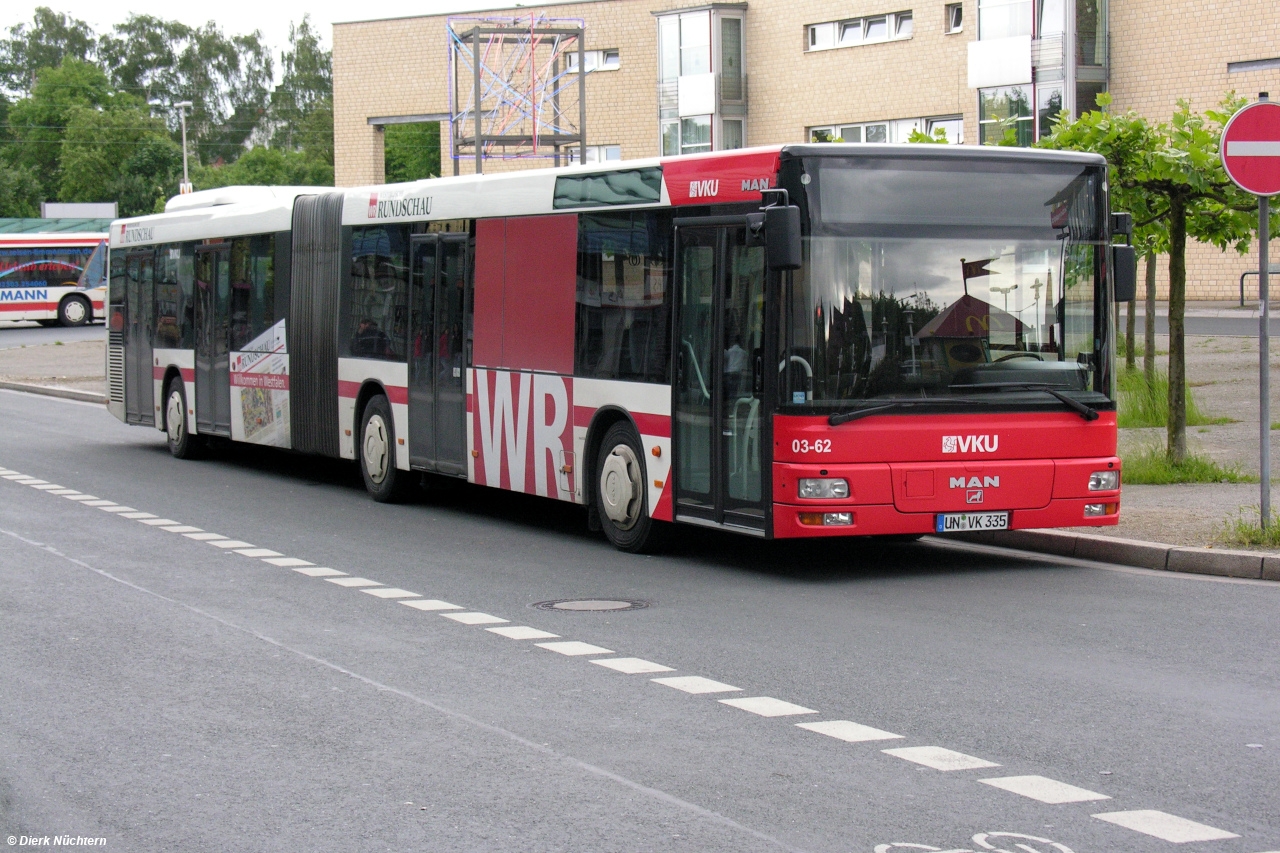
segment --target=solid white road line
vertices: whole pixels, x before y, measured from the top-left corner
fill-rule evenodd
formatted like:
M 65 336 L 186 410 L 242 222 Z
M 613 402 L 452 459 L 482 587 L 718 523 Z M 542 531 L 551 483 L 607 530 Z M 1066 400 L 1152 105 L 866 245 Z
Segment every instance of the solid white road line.
M 232 539 L 225 539 L 221 540 L 209 540 L 207 544 L 220 548 L 228 549 L 237 548 L 250 548 L 255 547 L 250 543 Z
M 622 658 L 600 659 L 592 659 L 591 663 L 603 666 L 625 674 L 637 674 L 674 671 L 673 668 L 639 658 L 629 657 Z
M 923 746 L 881 750 L 887 754 L 944 772 L 997 767 L 1002 765 L 937 746 Z
M 345 576 L 347 573 L 326 567 L 300 567 L 292 570 L 296 572 L 309 577 L 332 577 Z
M 202 532 L 201 528 L 188 525 L 175 525 L 171 526 L 160 526 L 160 529 L 173 533 L 181 533 Z
M 138 511 L 139 512 L 121 512 L 118 517 L 130 519 L 138 519 L 155 518 L 156 516 L 150 513 Z
M 832 720 L 828 721 L 797 723 L 797 727 L 812 731 L 852 743 L 896 739 L 901 739 L 903 736 L 860 724 L 855 722 L 844 720 Z
M 544 642 L 534 644 L 539 647 L 568 656 L 577 656 L 599 654 L 615 654 L 612 650 L 587 643 L 578 641 L 558 641 L 556 642 Z
M 1184 843 L 1222 840 L 1240 837 L 1239 835 L 1155 810 L 1137 810 L 1096 814 L 1092 817 L 1173 843 Z
M 248 557 L 258 558 L 275 557 L 283 556 L 278 552 L 266 548 L 248 547 L 250 548 L 235 549 L 235 553 Z
M 1049 804 L 1059 804 L 1110 799 L 1108 796 L 1036 775 L 1004 777 L 977 780 L 982 783 Z
M 99 509 L 106 512 L 114 513 L 137 512 L 135 508 L 117 504 L 110 506 L 100 506 Z
M 422 600 L 404 601 L 398 602 L 406 606 L 423 611 L 464 610 L 461 606 L 455 605 L 441 600 L 431 599 L 420 599 Z
M 137 519 L 140 523 L 151 526 L 176 525 L 182 523 L 175 520 L 166 518 L 147 518 L 145 519 Z
M 357 577 L 332 577 L 326 578 L 327 582 L 333 583 L 339 586 L 357 588 L 363 587 L 384 586 L 380 583 L 369 579 Z
M 742 689 L 699 676 L 680 676 L 650 679 L 654 682 L 691 694 L 697 694 L 738 691 Z
M 555 638 L 560 635 L 527 626 L 505 626 L 484 629 L 490 632 L 515 640 L 544 639 Z
M 263 560 L 265 562 L 274 566 L 290 568 L 296 567 L 313 566 L 313 562 L 291 557 L 270 557 Z
M 722 703 L 755 714 L 766 717 L 775 717 L 818 713 L 818 711 L 770 697 L 760 696 L 718 700 Z
M 200 541 L 225 540 L 229 538 L 220 534 L 205 532 L 201 532 L 199 533 L 187 533 L 185 536 L 194 540 Z
M 466 625 L 476 625 L 505 623 L 509 621 L 505 619 L 481 612 L 463 612 L 461 613 L 440 613 L 439 615 Z
M 362 592 L 381 598 L 388 599 L 395 599 L 416 598 L 420 597 L 418 593 L 413 592 L 399 588 L 389 587 L 362 589 Z

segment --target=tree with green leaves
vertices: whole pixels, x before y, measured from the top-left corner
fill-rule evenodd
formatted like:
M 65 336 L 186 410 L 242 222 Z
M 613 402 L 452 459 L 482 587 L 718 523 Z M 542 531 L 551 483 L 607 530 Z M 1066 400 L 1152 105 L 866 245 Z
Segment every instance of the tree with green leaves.
M 10 28 L 8 38 L 0 40 L 0 88 L 13 94 L 29 94 L 34 86 L 39 72 L 44 69 L 60 67 L 65 59 L 93 62 L 97 52 L 97 38 L 91 27 L 85 22 L 42 6 L 36 8 L 32 24 L 20 23 Z
M 332 54 L 324 49 L 319 34 L 312 26 L 309 15 L 304 15 L 302 22 L 290 28 L 289 49 L 281 54 L 282 80 L 271 94 L 270 121 L 272 125 L 271 146 L 288 151 L 304 151 L 316 159 L 333 164 Z
M 1222 127 L 1246 102 L 1230 94 L 1219 109 L 1196 114 L 1184 100 L 1167 123 L 1152 124 L 1134 111 L 1118 114 L 1092 110 L 1073 120 L 1059 119 L 1049 137 L 1038 143 L 1041 147 L 1098 152 L 1108 159 L 1112 208 L 1133 212 L 1137 244 L 1151 251 L 1166 250 L 1169 257 L 1169 412 L 1166 453 L 1171 463 L 1180 464 L 1186 460 L 1185 339 L 1186 247 L 1189 237 L 1224 250 L 1230 246 L 1242 254 L 1248 250 L 1257 224 L 1257 199 L 1237 188 L 1224 173 L 1218 151 Z M 1274 235 L 1280 222 L 1279 215 L 1270 224 Z M 1098 103 L 1105 108 L 1111 100 L 1103 95 Z
M 440 126 L 439 122 L 387 125 L 384 131 L 385 177 L 388 182 L 410 181 L 439 176 L 441 172 Z

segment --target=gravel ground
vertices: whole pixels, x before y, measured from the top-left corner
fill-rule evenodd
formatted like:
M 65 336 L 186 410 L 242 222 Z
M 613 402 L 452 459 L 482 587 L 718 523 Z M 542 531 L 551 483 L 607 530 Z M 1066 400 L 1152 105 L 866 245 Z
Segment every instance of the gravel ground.
M 1238 465 L 1243 472 L 1256 475 L 1259 467 L 1258 417 L 1258 348 L 1256 339 L 1235 337 L 1187 337 L 1188 375 L 1192 395 L 1208 416 L 1233 418 L 1234 423 L 1188 428 L 1188 444 L 1192 452 L 1206 455 L 1222 465 Z M 1079 528 L 1083 531 L 1178 545 L 1227 546 L 1219 538 L 1225 522 L 1246 508 L 1259 506 L 1259 484 L 1220 484 L 1124 487 L 1120 526 L 1101 528 Z M 98 340 L 0 350 L 0 379 L 105 393 L 104 343 Z M 1165 429 L 1121 429 L 1120 440 L 1121 454 L 1147 446 L 1164 447 Z M 1280 380 L 1272 383 L 1272 419 L 1280 422 Z M 1273 467 L 1280 467 L 1280 430 L 1271 432 Z M 1159 369 L 1167 367 L 1167 336 L 1157 338 Z M 1276 341 L 1272 367 L 1280 369 L 1280 341 Z M 1280 490 L 1275 491 L 1273 505 L 1280 507 Z

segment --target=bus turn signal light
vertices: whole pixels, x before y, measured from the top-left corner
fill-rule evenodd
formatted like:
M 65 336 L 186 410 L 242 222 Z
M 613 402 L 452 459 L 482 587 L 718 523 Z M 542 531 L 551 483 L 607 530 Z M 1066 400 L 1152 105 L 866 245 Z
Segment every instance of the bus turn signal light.
M 651 452 L 654 457 L 660 457 L 662 452 L 660 446 L 655 445 L 652 449 Z

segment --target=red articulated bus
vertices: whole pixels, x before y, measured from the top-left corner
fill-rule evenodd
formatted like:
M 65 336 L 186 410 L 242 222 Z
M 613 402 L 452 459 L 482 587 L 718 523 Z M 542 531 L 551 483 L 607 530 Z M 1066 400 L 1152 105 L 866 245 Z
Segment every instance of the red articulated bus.
M 1114 390 L 1113 301 L 1133 286 L 1133 250 L 1110 244 L 1128 217 L 1109 214 L 1104 160 L 1087 154 L 976 147 L 817 144 L 776 147 L 358 188 L 226 188 L 174 198 L 163 214 L 118 221 L 110 231 L 109 407 L 118 418 L 164 430 L 174 456 L 191 457 L 214 436 L 355 460 L 374 499 L 394 500 L 427 474 L 584 504 L 615 546 L 636 552 L 652 547 L 666 522 L 702 525 L 769 538 L 865 535 L 908 537 L 957 531 L 1117 524 L 1120 489 Z

